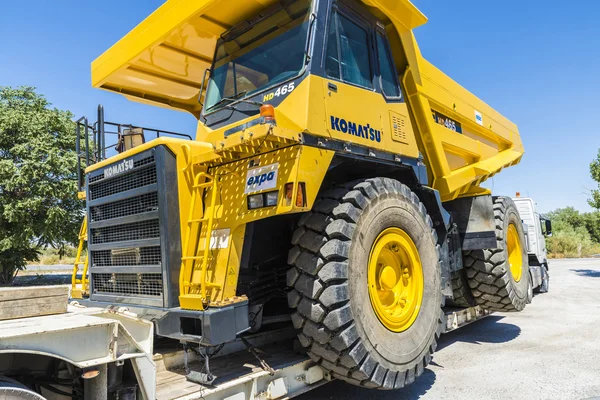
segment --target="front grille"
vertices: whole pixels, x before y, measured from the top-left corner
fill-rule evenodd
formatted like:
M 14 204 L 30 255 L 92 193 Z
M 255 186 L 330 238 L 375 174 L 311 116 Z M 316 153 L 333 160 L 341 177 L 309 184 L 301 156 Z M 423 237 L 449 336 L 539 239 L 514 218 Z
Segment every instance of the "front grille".
M 131 198 L 97 206 L 90 209 L 90 221 L 94 222 L 106 220 L 144 213 L 158 210 L 158 192 L 154 192 Z
M 146 165 L 154 163 L 155 160 L 154 155 L 151 155 L 138 160 L 134 160 L 133 168 L 137 168 Z M 89 183 L 91 184 L 101 180 L 105 178 L 103 174 L 97 174 L 99 175 L 91 176 L 89 179 Z
M 134 169 L 132 172 L 120 174 L 114 177 L 104 179 L 94 182 L 94 186 L 90 182 L 89 195 L 90 195 L 89 199 L 94 200 L 139 188 L 157 183 L 157 172 L 155 166 L 147 164 L 147 165 L 140 169 Z
M 158 273 L 149 274 L 139 273 L 119 273 L 98 273 L 93 275 L 92 285 L 93 293 L 101 294 L 101 293 L 114 295 L 129 296 L 137 296 L 162 297 L 163 291 L 162 274 Z
M 160 234 L 159 223 L 158 219 L 143 221 L 134 223 L 104 227 L 103 228 L 91 229 L 90 243 L 96 244 L 117 242 L 159 238 Z
M 175 157 L 164 147 L 161 146 L 95 171 L 88 176 L 88 204 L 90 271 L 91 279 L 91 300 L 165 307 L 177 306 L 178 269 L 180 264 L 180 235 L 177 188 L 177 179 L 173 178 L 177 171 Z M 130 167 L 126 170 L 113 167 L 121 163 Z M 104 170 L 112 168 L 110 177 L 105 177 Z M 169 244 L 163 242 L 168 236 Z M 133 188 L 141 190 L 132 192 Z
M 123 266 L 127 267 L 144 266 L 161 266 L 161 250 L 160 246 L 155 246 L 153 247 L 142 247 L 118 249 L 92 251 L 93 264 L 97 267 L 118 267 Z

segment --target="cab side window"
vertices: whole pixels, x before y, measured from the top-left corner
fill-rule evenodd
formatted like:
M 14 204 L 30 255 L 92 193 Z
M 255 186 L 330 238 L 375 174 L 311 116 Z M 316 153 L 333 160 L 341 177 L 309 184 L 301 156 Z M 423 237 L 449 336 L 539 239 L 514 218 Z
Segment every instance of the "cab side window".
M 334 13 L 331 18 L 328 37 L 328 42 L 326 54 L 326 72 L 328 76 L 353 84 L 371 89 L 373 88 L 372 73 L 369 52 L 369 36 L 368 31 L 348 18 L 338 13 Z
M 401 94 L 397 78 L 397 73 L 394 66 L 393 61 L 386 38 L 381 33 L 377 33 L 377 49 L 381 78 L 381 86 L 384 94 L 388 97 L 401 97 Z

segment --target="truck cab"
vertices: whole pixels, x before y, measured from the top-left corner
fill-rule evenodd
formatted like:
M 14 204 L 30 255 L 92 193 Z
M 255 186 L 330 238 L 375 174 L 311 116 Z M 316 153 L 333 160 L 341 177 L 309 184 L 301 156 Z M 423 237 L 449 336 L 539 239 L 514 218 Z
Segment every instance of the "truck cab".
M 545 237 L 552 236 L 552 225 L 550 219 L 538 212 L 536 202 L 531 198 L 526 198 L 518 196 L 512 199 L 516 205 L 524 225 L 526 226 L 527 246 L 527 251 L 533 287 L 541 291 L 547 291 L 547 285 L 545 290 L 543 289 L 544 280 L 548 281 L 548 273 L 549 269 Z

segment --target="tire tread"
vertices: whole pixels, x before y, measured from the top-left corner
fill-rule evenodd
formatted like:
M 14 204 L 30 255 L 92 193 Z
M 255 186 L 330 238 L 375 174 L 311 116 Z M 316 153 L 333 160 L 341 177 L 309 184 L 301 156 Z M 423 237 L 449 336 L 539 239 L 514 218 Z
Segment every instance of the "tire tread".
M 289 306 L 295 310 L 292 319 L 302 345 L 306 348 L 310 358 L 330 373 L 334 377 L 359 386 L 383 389 L 399 389 L 415 381 L 431 360 L 443 328 L 443 313 L 440 305 L 437 329 L 433 334 L 425 356 L 403 371 L 393 371 L 379 364 L 370 356 L 357 332 L 349 303 L 348 272 L 348 258 L 351 240 L 357 223 L 363 212 L 377 197 L 391 195 L 400 196 L 414 204 L 420 215 L 427 224 L 436 243 L 437 235 L 426 209 L 417 196 L 406 186 L 397 181 L 386 178 L 372 178 L 348 183 L 323 192 L 317 200 L 312 211 L 302 217 L 293 236 L 293 247 L 288 258 L 291 268 L 287 275 L 288 283 L 292 288 L 288 294 Z M 435 245 L 439 258 L 440 247 Z

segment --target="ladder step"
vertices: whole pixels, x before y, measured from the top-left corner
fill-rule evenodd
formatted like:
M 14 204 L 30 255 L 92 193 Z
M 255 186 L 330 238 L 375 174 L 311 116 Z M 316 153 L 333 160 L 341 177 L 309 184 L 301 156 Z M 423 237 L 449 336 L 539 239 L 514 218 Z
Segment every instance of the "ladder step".
M 186 256 L 181 258 L 183 260 L 199 260 L 204 258 L 204 256 Z M 209 261 L 213 259 L 212 258 L 210 255 L 208 258 Z
M 199 219 L 193 219 L 188 221 L 187 223 L 189 224 L 196 223 L 200 223 L 208 221 L 208 218 L 201 218 Z
M 205 282 L 205 287 L 208 288 L 217 288 L 219 289 L 223 286 L 220 284 L 209 282 Z M 189 287 L 196 288 L 202 287 L 200 283 L 191 283 L 190 282 Z

